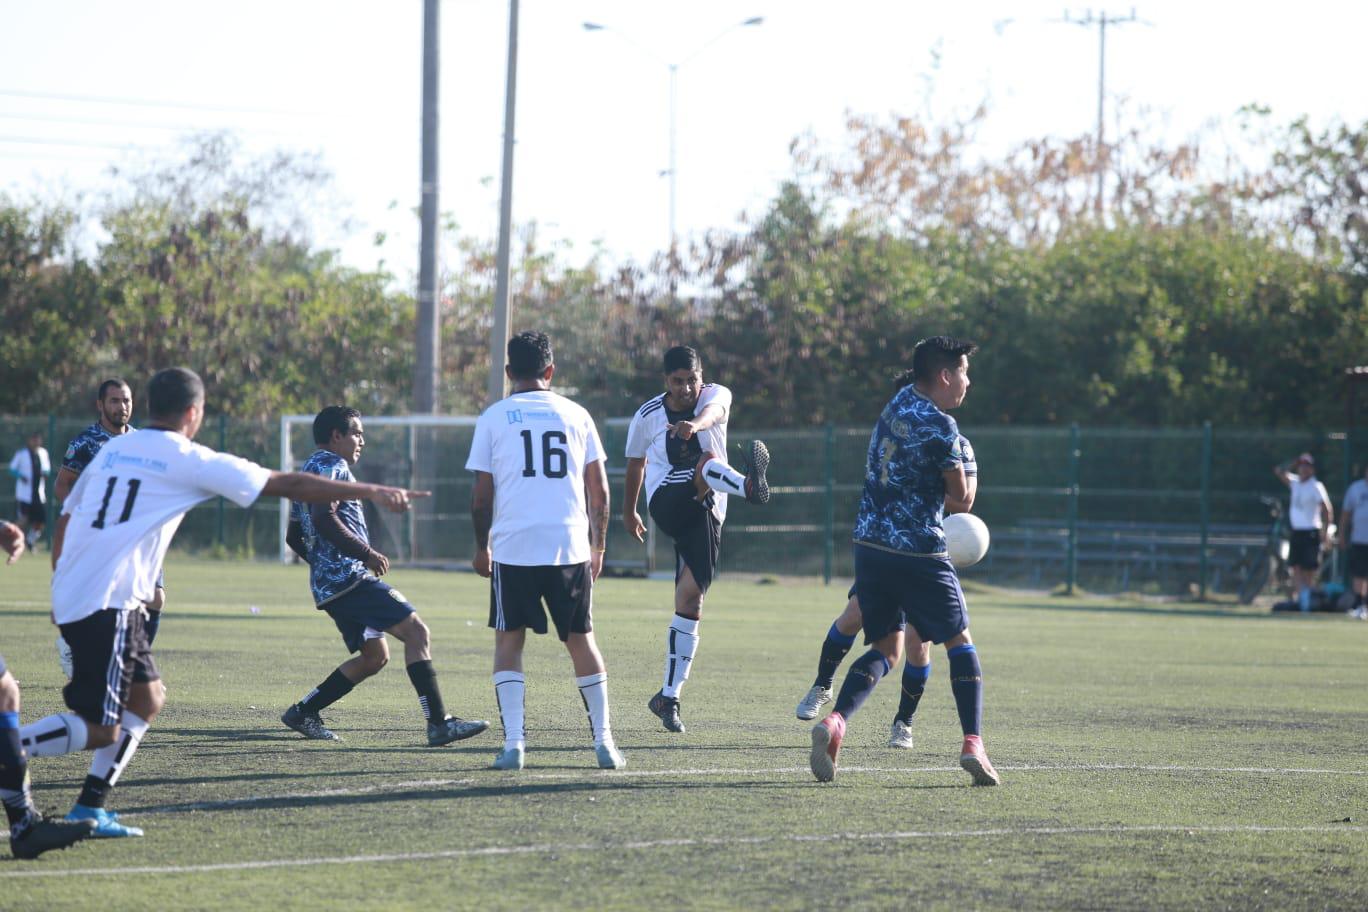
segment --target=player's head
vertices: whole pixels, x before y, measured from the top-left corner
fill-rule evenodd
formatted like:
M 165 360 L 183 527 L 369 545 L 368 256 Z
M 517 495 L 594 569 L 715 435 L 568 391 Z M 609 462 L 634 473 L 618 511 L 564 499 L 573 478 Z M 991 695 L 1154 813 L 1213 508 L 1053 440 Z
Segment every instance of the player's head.
M 35 450 L 41 446 L 42 442 L 42 436 L 41 432 L 35 430 L 26 437 L 26 444 L 29 449 L 33 449 Z
M 126 382 L 119 378 L 111 378 L 103 381 L 98 388 L 97 397 L 97 407 L 101 418 L 111 429 L 120 430 L 127 426 L 131 419 L 133 408 L 133 398 L 131 389 Z
M 919 341 L 913 351 L 912 375 L 918 389 L 929 397 L 939 408 L 950 409 L 959 406 L 967 393 L 970 383 L 968 376 L 968 358 L 977 352 L 977 346 L 971 342 L 946 336 L 934 336 Z
M 1309 479 L 1315 475 L 1315 464 L 1313 456 L 1309 453 L 1302 453 L 1296 460 L 1294 466 L 1297 473 L 1301 479 L 1305 480 Z
M 666 388 L 671 406 L 677 410 L 691 409 L 696 404 L 701 391 L 702 381 L 701 361 L 697 351 L 689 346 L 674 346 L 666 352 L 663 359 L 663 367 Z
M 148 383 L 147 392 L 149 415 L 152 424 L 181 432 L 188 438 L 193 438 L 201 426 L 204 414 L 205 390 L 201 379 L 194 371 L 180 366 L 158 371 Z
M 360 413 L 357 409 L 338 405 L 331 405 L 318 412 L 313 424 L 313 432 L 314 440 L 317 445 L 342 457 L 350 464 L 354 464 L 358 461 L 365 443 Z
M 554 356 L 549 337 L 543 332 L 529 330 L 520 333 L 510 339 L 507 345 L 507 362 L 505 370 L 507 377 L 515 383 L 549 383 L 554 373 Z

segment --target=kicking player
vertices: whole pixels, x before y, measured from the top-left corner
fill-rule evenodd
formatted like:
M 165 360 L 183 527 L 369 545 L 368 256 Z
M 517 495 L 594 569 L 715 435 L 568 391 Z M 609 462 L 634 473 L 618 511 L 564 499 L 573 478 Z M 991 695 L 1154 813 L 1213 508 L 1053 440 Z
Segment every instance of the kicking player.
M 836 670 L 851 648 L 862 625 L 862 618 L 855 586 L 851 585 L 845 610 L 833 621 L 821 648 L 816 678 L 811 688 L 797 706 L 796 715 L 799 720 L 815 719 L 820 707 L 833 700 L 832 687 Z M 891 727 L 889 747 L 910 749 L 914 746 L 912 722 L 931 671 L 930 644 L 915 636 L 915 627 L 911 633 L 905 631 L 907 659 L 903 669 L 899 706 Z M 960 434 L 959 440 L 967 486 L 967 507 L 972 507 L 977 491 L 977 465 L 973 450 L 967 438 Z M 909 374 L 898 379 L 899 390 L 912 380 Z M 898 663 L 895 655 L 891 663 Z
M 264 495 L 318 503 L 363 496 L 397 512 L 408 509 L 413 492 L 391 487 L 352 484 L 305 473 L 278 473 L 232 455 L 217 453 L 192 441 L 204 418 L 204 388 L 198 375 L 186 368 L 159 371 L 148 384 L 149 425 L 108 442 L 78 480 L 62 510 L 69 516 L 64 533 L 53 542 L 58 559 L 52 583 L 53 615 L 73 653 L 74 675 L 62 692 L 71 712 L 52 715 L 21 728 L 21 743 L 31 756 L 51 756 L 94 749 L 95 761 L 68 820 L 94 820 L 96 837 L 142 836 L 140 829 L 123 825 L 105 807 L 109 793 L 129 763 L 164 701 L 160 676 L 146 640 L 144 607 L 154 594 L 153 584 L 184 513 L 200 502 L 220 495 L 245 508 Z
M 729 494 L 736 494 L 755 504 L 767 503 L 770 495 L 766 476 L 770 455 L 763 441 L 751 441 L 744 474 L 726 463 L 726 430 L 732 403 L 731 391 L 717 383 L 704 383 L 699 355 L 692 347 L 676 346 L 665 353 L 663 363 L 666 391 L 643 404 L 630 422 L 626 446 L 627 465 L 624 491 L 623 522 L 628 532 L 643 542 L 645 527 L 636 509 L 644 479 L 649 512 L 658 527 L 674 540 L 676 558 L 674 613 L 668 632 L 663 686 L 647 705 L 669 731 L 684 732 L 679 697 L 698 648 L 702 603 L 717 570 L 722 529 Z
M 610 726 L 606 670 L 592 630 L 592 588 L 602 569 L 609 516 L 609 492 L 602 445 L 590 414 L 578 404 L 549 390 L 555 367 L 550 341 L 543 332 L 525 331 L 508 341 L 505 373 L 513 384 L 512 394 L 488 408 L 478 419 L 466 468 L 476 473 L 471 508 L 476 544 L 473 566 L 477 573 L 492 580 L 489 625 L 495 630 L 494 685 L 504 731 L 504 746 L 491 765 L 497 769 L 522 770 L 525 760 L 525 682 L 522 660 L 527 628 L 545 635 L 548 613 L 569 653 L 577 685 L 588 715 L 598 766 L 609 770 L 626 767 L 626 759 L 615 745 Z
M 332 617 L 349 651 L 358 654 L 334 670 L 330 676 L 282 714 L 282 723 L 310 739 L 342 740 L 323 724 L 319 712 L 342 698 L 361 682 L 379 672 L 390 660 L 385 633 L 403 642 L 407 674 L 417 694 L 429 746 L 441 746 L 479 734 L 488 728 L 487 720 L 464 720 L 447 714 L 431 657 L 429 629 L 400 592 L 378 579 L 389 570 L 388 557 L 370 546 L 366 520 L 359 499 L 318 503 L 292 502 L 286 543 L 310 565 L 310 585 L 317 608 Z M 350 469 L 360 458 L 365 442 L 360 413 L 356 409 L 333 405 L 322 409 L 315 418 L 312 431 L 318 448 L 305 463 L 301 472 L 343 482 L 354 481 Z
M 835 778 L 839 750 L 848 722 L 901 654 L 904 628 L 910 620 L 920 640 L 946 645 L 951 683 L 964 737 L 959 761 L 977 785 L 996 785 L 1000 781 L 981 743 L 982 679 L 979 658 L 969 635 L 967 610 L 956 572 L 947 557 L 941 521 L 944 510 L 965 511 L 971 505 L 957 425 L 946 412 L 961 405 L 968 388 L 968 357 L 976 352 L 974 344 L 938 335 L 918 342 L 913 355 L 913 383 L 900 390 L 884 408 L 871 436 L 864 487 L 853 538 L 857 594 L 866 641 L 873 647 L 851 665 L 830 715 L 813 728 L 810 768 L 820 782 Z

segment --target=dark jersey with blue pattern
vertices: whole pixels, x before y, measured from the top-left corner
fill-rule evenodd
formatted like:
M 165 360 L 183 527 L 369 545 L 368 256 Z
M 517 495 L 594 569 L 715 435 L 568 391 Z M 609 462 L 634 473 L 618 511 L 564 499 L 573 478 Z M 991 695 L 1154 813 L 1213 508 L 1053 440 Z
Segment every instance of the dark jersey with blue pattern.
M 310 516 L 308 503 L 291 502 L 291 520 L 300 523 L 310 566 L 310 585 L 316 604 L 320 606 L 355 587 L 362 580 L 373 577 L 362 562 L 341 553 L 335 546 L 320 535 Z M 355 480 L 345 459 L 331 451 L 319 449 L 312 454 L 302 467 L 301 471 L 340 481 L 351 482 Z M 340 501 L 337 513 L 338 519 L 348 532 L 369 545 L 367 526 L 360 501 Z
M 114 437 L 101 422 L 96 422 L 84 430 L 72 440 L 64 455 L 62 466 L 78 475 L 83 472 L 103 446 Z M 136 430 L 130 426 L 129 431 Z
M 910 385 L 900 390 L 886 405 L 871 435 L 864 486 L 853 537 L 855 542 L 897 552 L 918 555 L 944 554 L 946 548 L 942 525 L 945 490 L 943 472 L 965 462 L 963 448 L 955 420 Z

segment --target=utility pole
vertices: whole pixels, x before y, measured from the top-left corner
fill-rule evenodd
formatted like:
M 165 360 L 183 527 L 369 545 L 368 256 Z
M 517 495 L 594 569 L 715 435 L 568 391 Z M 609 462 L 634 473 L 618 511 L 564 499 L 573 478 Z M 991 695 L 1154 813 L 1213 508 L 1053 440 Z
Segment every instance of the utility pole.
M 490 368 L 487 397 L 490 404 L 504 398 L 505 390 L 504 364 L 510 324 L 509 304 L 512 212 L 512 191 L 514 152 L 518 19 L 519 0 L 510 0 L 510 13 L 508 41 L 504 131 L 502 143 L 502 171 L 499 233 L 496 260 L 496 284 L 491 335 Z
M 1106 33 L 1108 26 L 1119 26 L 1138 21 L 1134 7 L 1127 16 L 1108 14 L 1105 10 L 1095 15 L 1090 8 L 1082 18 L 1072 18 L 1066 10 L 1063 22 L 1089 28 L 1096 25 L 1098 29 L 1099 49 L 1096 141 L 1097 149 L 1097 185 L 1095 203 L 1095 212 L 1100 215 L 1103 209 L 1104 179 L 1108 159 L 1104 133 L 1104 113 L 1106 54 Z
M 437 394 L 440 369 L 439 350 L 440 314 L 438 305 L 436 257 L 438 204 L 438 118 L 439 20 L 440 0 L 424 0 L 422 130 L 421 225 L 418 292 L 417 296 L 416 353 L 413 381 L 413 412 L 420 414 L 431 414 L 437 412 Z

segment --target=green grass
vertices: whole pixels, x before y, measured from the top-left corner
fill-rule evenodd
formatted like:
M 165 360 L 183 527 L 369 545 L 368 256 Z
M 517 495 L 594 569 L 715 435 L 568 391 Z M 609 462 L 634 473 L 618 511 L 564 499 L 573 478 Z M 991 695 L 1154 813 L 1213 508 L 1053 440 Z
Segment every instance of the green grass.
M 907 753 L 883 747 L 897 696 L 896 678 L 883 684 L 851 726 L 836 783 L 819 785 L 807 771 L 808 725 L 793 719 L 793 706 L 810 684 L 819 642 L 844 600 L 844 586 L 794 582 L 766 585 L 724 576 L 709 598 L 696 670 L 684 693 L 685 736 L 664 733 L 644 703 L 659 686 L 671 591 L 667 582 L 604 580 L 596 593 L 595 620 L 608 667 L 615 734 L 631 765 L 623 772 L 598 771 L 565 650 L 550 636 L 528 641 L 528 768 L 519 774 L 487 770 L 501 737 L 497 731 L 445 749 L 426 749 L 401 658 L 324 715 L 344 743 L 311 743 L 282 728 L 277 717 L 345 657 L 330 620 L 310 607 L 302 569 L 173 559 L 166 568 L 171 597 L 157 649 L 169 702 L 110 801 L 146 838 L 88 844 L 29 863 L 0 859 L 0 909 L 70 909 L 98 894 L 109 908 L 315 909 L 736 908 L 1285 909 L 1368 908 L 1368 625 L 1336 617 L 1282 617 L 1199 606 L 984 592 L 969 597 L 986 678 L 985 742 L 1005 781 L 999 789 L 972 788 L 955 763 L 960 738 L 942 649 L 916 724 L 917 748 Z M 391 576 L 431 625 L 444 693 L 454 712 L 495 720 L 485 583 L 472 575 L 403 570 Z M 45 554 L 0 571 L 0 648 L 24 688 L 24 720 L 60 709 L 59 677 L 47 618 Z M 89 756 L 34 760 L 38 804 L 63 811 L 75 797 Z

